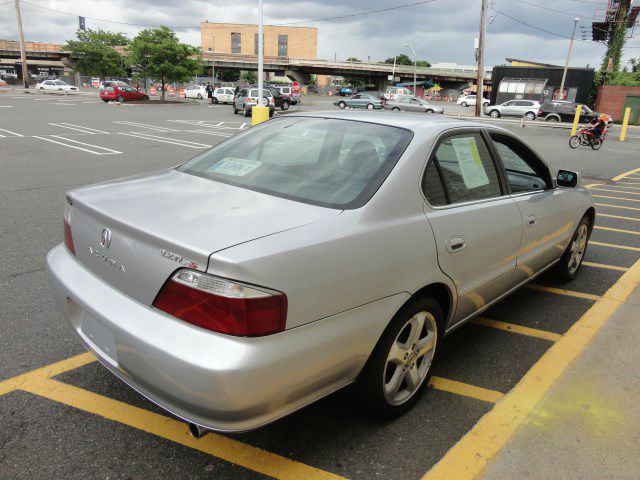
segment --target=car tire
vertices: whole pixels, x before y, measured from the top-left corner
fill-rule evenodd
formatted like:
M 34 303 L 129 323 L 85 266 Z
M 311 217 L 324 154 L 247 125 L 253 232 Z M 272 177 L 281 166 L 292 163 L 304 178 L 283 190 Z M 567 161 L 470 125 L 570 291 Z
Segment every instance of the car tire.
M 466 107 L 464 108 L 468 107 L 468 106 L 467 102 L 463 102 L 460 104 L 462 107 Z
M 121 95 L 120 94 L 117 98 L 117 100 L 119 103 L 123 103 L 124 101 L 124 97 Z
M 402 308 L 393 318 L 381 337 L 369 358 L 358 380 L 363 401 L 374 416 L 392 418 L 403 414 L 413 406 L 425 389 L 431 376 L 431 365 L 436 356 L 444 323 L 444 316 L 441 306 L 433 298 L 417 298 Z M 431 344 L 432 348 L 427 350 L 420 356 L 420 343 L 425 349 Z M 413 334 L 416 327 L 420 328 L 419 332 Z
M 219 102 L 217 98 L 216 97 L 212 97 L 212 100 L 213 104 L 218 104 Z
M 558 122 L 561 120 L 556 116 L 547 116 L 546 121 L 549 122 Z
M 103 99 L 102 98 L 103 102 L 107 103 L 110 101 L 107 99 Z
M 398 107 L 394 107 L 393 106 L 392 111 L 400 111 L 400 108 Z
M 272 118 L 274 116 L 275 112 L 276 111 L 272 111 L 270 110 L 269 114 L 269 118 Z
M 346 103 L 342 101 L 341 100 L 338 104 L 338 107 L 341 109 L 345 109 L 346 107 Z
M 290 106 L 290 102 L 286 101 L 285 101 L 282 103 L 281 110 L 284 111 L 288 110 Z
M 555 272 L 558 279 L 564 282 L 568 282 L 572 280 L 576 277 L 585 256 L 591 231 L 591 223 L 589 215 L 585 215 L 579 223 L 564 253 L 555 268 Z
M 251 115 L 251 110 L 249 109 L 247 109 L 246 104 L 243 108 L 243 116 L 246 117 L 252 116 Z
M 374 109 L 374 105 L 370 103 L 366 105 L 366 107 L 368 110 L 372 110 Z
M 532 112 L 526 112 L 524 116 L 526 120 L 531 121 L 537 120 L 536 119 L 536 114 Z
M 494 109 L 495 110 L 491 110 L 489 114 L 491 118 L 500 118 L 501 116 L 500 112 L 499 111 Z
M 203 94 L 198 93 L 197 95 L 197 99 L 201 100 L 203 98 L 202 95 Z
M 426 112 L 428 114 L 433 114 L 434 112 L 435 111 L 431 109 L 427 109 Z

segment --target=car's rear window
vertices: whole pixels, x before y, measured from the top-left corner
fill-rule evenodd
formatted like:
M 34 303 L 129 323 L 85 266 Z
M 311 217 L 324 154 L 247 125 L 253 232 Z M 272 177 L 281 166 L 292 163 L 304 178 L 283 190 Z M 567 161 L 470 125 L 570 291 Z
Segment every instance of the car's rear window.
M 217 181 L 289 199 L 331 208 L 348 209 L 357 208 L 365 204 L 382 184 L 406 148 L 413 135 L 410 131 L 401 128 L 356 121 L 316 118 L 287 117 L 273 120 L 235 136 L 179 167 L 180 171 Z

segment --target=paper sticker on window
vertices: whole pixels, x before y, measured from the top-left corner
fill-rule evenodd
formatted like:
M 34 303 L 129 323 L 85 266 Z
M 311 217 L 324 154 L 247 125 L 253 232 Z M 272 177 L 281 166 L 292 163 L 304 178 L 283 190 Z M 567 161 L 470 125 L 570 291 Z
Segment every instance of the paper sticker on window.
M 207 170 L 208 172 L 232 176 L 244 176 L 250 173 L 261 165 L 262 162 L 251 160 L 234 158 L 228 157 L 216 163 Z
M 452 138 L 451 141 L 461 170 L 461 174 L 466 187 L 469 189 L 476 188 L 490 183 L 480 156 L 476 142 L 475 137 L 465 137 L 461 138 Z

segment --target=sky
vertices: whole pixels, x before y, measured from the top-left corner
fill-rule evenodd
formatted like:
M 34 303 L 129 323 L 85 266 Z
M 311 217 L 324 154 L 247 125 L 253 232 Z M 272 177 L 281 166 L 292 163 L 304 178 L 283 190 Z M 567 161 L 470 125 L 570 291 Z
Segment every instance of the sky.
M 422 0 L 264 0 L 265 24 L 278 24 L 343 16 L 347 18 L 296 24 L 318 27 L 318 58 L 343 59 L 354 56 L 364 60 L 378 61 L 402 53 L 411 53 L 404 45 L 412 43 L 420 59 L 441 63 L 474 64 L 474 40 L 478 35 L 481 0 L 428 0 L 416 5 L 366 15 L 348 16 L 362 12 L 399 6 Z M 123 23 L 154 26 L 163 24 L 173 27 L 183 42 L 200 46 L 200 21 L 250 23 L 257 22 L 257 0 L 218 0 L 212 2 L 190 0 L 21 0 L 24 33 L 27 40 L 61 43 L 75 36 L 78 14 L 86 17 L 87 28 L 101 28 L 134 36 L 142 27 Z M 583 41 L 583 32 L 588 41 L 591 36 L 591 21 L 602 16 L 608 0 L 487 0 L 486 65 L 506 64 L 506 57 L 535 60 L 545 63 L 564 65 L 575 15 L 580 17 L 570 66 L 600 66 L 605 49 L 603 45 Z M 0 0 L 0 38 L 18 39 L 13 0 Z M 631 57 L 640 57 L 640 24 L 627 44 L 623 64 Z M 122 23 L 109 23 L 101 20 L 109 20 Z

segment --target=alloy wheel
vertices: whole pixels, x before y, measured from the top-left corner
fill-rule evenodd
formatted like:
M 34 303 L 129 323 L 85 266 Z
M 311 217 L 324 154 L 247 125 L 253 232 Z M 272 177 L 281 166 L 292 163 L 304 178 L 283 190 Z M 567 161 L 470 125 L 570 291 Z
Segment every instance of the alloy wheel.
M 588 228 L 586 224 L 581 224 L 575 238 L 572 242 L 571 247 L 571 252 L 568 264 L 568 270 L 570 275 L 573 275 L 579 267 L 582 261 L 586 249 L 588 236 Z
M 410 318 L 400 330 L 393 343 L 388 353 L 382 379 L 384 396 L 388 403 L 392 405 L 400 405 L 408 401 L 418 390 L 429 373 L 437 341 L 437 327 L 435 318 L 430 312 L 421 311 Z

